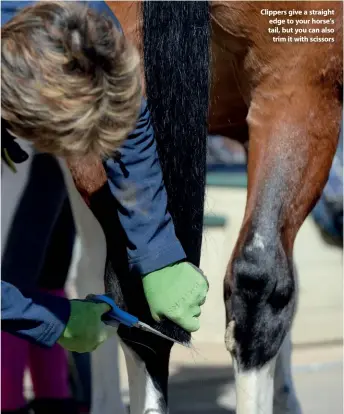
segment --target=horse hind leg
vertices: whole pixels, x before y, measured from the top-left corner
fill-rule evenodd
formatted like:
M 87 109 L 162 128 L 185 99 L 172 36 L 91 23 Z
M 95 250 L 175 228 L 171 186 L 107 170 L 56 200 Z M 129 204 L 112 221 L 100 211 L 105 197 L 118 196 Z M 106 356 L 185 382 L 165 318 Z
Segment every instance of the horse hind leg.
M 291 359 L 292 355 L 292 346 L 291 333 L 289 332 L 284 340 L 277 358 L 276 363 L 274 379 L 273 413 L 274 414 L 302 414 L 301 407 L 297 397 L 294 385 L 292 373 L 292 363 Z M 296 290 L 298 293 L 298 288 L 299 284 L 297 268 L 294 265 L 294 272 L 296 284 Z
M 167 388 L 168 382 L 168 371 L 170 352 L 172 345 L 166 343 L 162 344 L 158 338 L 154 338 L 149 341 L 147 338 L 140 338 L 141 334 L 139 332 L 135 339 L 121 341 L 122 348 L 125 356 L 129 383 L 130 405 L 130 414 L 168 414 Z
M 139 317 L 139 319 L 166 335 L 186 344 L 190 342 L 190 334 L 166 319 L 160 322 L 153 321 L 144 293 L 141 276 L 134 273 L 129 274 L 125 235 L 118 218 L 113 212 L 116 211 L 116 205 L 108 186 L 104 186 L 92 195 L 90 204 L 93 213 L 98 220 L 106 236 L 107 256 L 104 279 L 105 292 L 110 295 L 121 309 Z M 124 351 L 128 370 L 131 414 L 167 414 L 167 394 L 168 368 L 170 352 L 173 342 L 161 338 L 153 334 L 136 329 L 120 325 L 118 332 Z
M 283 343 L 276 361 L 274 381 L 273 413 L 274 414 L 301 414 L 301 408 L 295 392 L 291 369 L 291 362 L 292 344 L 290 334 L 290 332 L 286 337 Z
M 296 284 L 292 258 L 294 241 L 300 227 L 319 197 L 327 179 L 337 144 L 341 117 L 341 105 L 335 92 L 317 84 L 303 85 L 291 84 L 283 85 L 282 80 L 274 90 L 274 84 L 262 85 L 256 88 L 248 117 L 250 135 L 248 165 L 248 197 L 243 223 L 224 281 L 224 296 L 227 316 L 226 345 L 233 357 L 236 374 L 237 414 L 272 414 L 275 364 L 282 344 L 291 327 L 296 305 Z
M 118 332 L 121 339 L 121 343 L 125 356 L 129 381 L 130 409 L 130 414 L 168 414 L 168 389 L 169 367 L 170 353 L 174 342 L 172 342 L 150 333 L 139 330 L 121 326 Z M 185 335 L 178 335 L 180 329 L 174 328 L 167 323 L 162 326 L 155 325 L 147 318 L 142 317 L 142 320 L 171 337 L 176 334 L 176 338 L 181 339 Z

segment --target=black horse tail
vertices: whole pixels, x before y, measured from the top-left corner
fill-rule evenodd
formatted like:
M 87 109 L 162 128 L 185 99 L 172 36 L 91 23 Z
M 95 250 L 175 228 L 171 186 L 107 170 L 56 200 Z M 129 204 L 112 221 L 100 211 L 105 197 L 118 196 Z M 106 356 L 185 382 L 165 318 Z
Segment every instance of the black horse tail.
M 207 122 L 209 99 L 209 79 L 210 57 L 209 47 L 210 31 L 210 22 L 209 3 L 205 1 L 144 1 L 142 6 L 143 26 L 145 79 L 148 104 L 150 110 L 166 187 L 169 199 L 169 209 L 175 225 L 177 235 L 183 246 L 189 261 L 198 267 L 200 259 L 203 223 L 206 163 Z

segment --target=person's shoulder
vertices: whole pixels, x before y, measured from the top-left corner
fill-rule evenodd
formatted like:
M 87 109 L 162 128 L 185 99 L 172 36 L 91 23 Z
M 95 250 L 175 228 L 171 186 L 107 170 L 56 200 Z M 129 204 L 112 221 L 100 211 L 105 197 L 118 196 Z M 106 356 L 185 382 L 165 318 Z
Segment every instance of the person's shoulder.
M 121 25 L 120 24 L 117 18 L 105 1 L 85 1 L 86 4 L 91 8 L 95 10 L 99 13 L 103 13 L 107 15 L 112 18 L 113 21 L 118 30 L 122 31 Z

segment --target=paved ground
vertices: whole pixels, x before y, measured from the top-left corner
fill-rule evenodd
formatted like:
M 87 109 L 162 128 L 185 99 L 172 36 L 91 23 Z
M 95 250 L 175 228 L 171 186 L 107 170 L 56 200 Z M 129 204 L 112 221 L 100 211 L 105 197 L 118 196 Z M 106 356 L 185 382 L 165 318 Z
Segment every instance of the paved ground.
M 235 414 L 235 398 L 233 374 L 227 353 L 219 346 L 211 344 L 203 344 L 198 349 L 198 353 L 175 347 L 171 365 L 170 392 L 170 414 Z M 343 384 L 342 345 L 312 348 L 306 347 L 293 350 L 293 369 L 295 385 L 303 408 L 303 414 L 343 414 Z M 123 377 L 123 392 L 124 400 L 128 403 L 128 394 L 125 377 Z
M 343 288 L 342 251 L 326 245 L 319 235 L 312 219 L 308 218 L 300 231 L 295 248 L 295 258 L 300 281 L 299 307 L 293 329 L 293 342 L 299 346 L 294 348 L 293 359 L 293 370 L 296 389 L 303 408 L 303 414 L 343 414 L 343 349 L 341 345 L 333 346 L 325 346 L 320 344 L 341 340 L 343 331 Z M 235 398 L 233 378 L 229 356 L 224 347 L 223 342 L 225 315 L 223 301 L 223 280 L 230 253 L 233 249 L 241 224 L 246 198 L 245 190 L 238 189 L 228 190 L 209 188 L 207 192 L 206 210 L 208 214 L 220 214 L 226 217 L 227 221 L 225 228 L 206 229 L 204 237 L 201 266 L 211 282 L 211 288 L 205 305 L 202 310 L 201 323 L 202 329 L 194 335 L 195 352 L 176 346 L 174 347 L 171 364 L 170 391 L 170 414 L 235 414 Z M 128 396 L 126 374 L 122 361 L 121 366 L 124 399 L 128 403 Z
M 171 378 L 170 396 L 171 400 L 171 414 L 185 414 L 189 413 L 206 414 L 235 414 L 235 402 L 234 387 L 232 371 L 226 366 L 214 368 L 198 366 L 193 369 L 187 368 L 185 370 L 191 369 L 188 375 L 192 375 L 192 379 L 186 382 L 182 381 L 178 381 L 178 376 L 183 377 L 183 370 L 176 376 Z M 342 365 L 337 363 L 337 364 L 316 368 L 294 368 L 294 374 L 295 382 L 298 393 L 303 409 L 304 414 L 322 414 L 326 413 L 339 414 L 343 413 L 343 398 Z
M 300 275 L 300 303 L 293 330 L 293 340 L 297 345 L 313 343 L 313 347 L 295 348 L 293 358 L 293 369 L 296 387 L 303 409 L 303 414 L 341 414 L 343 410 L 343 375 L 342 371 L 343 351 L 342 346 L 333 346 L 319 347 L 320 343 L 336 340 L 343 337 L 343 299 L 342 252 L 325 245 L 319 236 L 312 222 L 309 218 L 299 233 L 295 249 L 296 264 Z M 180 347 L 174 347 L 171 365 L 170 392 L 170 414 L 234 414 L 235 400 L 233 378 L 229 356 L 223 346 L 225 319 L 223 300 L 223 278 L 230 253 L 233 248 L 240 226 L 244 209 L 246 195 L 243 190 L 226 191 L 210 188 L 207 199 L 207 213 L 225 214 L 229 222 L 225 228 L 207 230 L 204 238 L 202 260 L 202 267 L 211 282 L 211 289 L 201 317 L 202 329 L 194 335 L 195 351 L 190 351 Z M 128 401 L 126 371 L 121 356 L 121 378 L 124 401 Z
M 176 346 L 172 354 L 170 369 L 170 414 L 235 414 L 235 395 L 233 373 L 229 357 L 223 346 L 218 344 L 196 343 L 194 351 Z M 303 409 L 303 414 L 343 414 L 343 346 L 339 345 L 315 347 L 297 347 L 293 353 L 293 373 L 296 390 Z M 129 404 L 128 385 L 123 355 L 120 351 L 121 390 L 124 402 Z M 27 377 L 26 386 L 26 395 L 29 399 L 32 395 L 30 383 Z

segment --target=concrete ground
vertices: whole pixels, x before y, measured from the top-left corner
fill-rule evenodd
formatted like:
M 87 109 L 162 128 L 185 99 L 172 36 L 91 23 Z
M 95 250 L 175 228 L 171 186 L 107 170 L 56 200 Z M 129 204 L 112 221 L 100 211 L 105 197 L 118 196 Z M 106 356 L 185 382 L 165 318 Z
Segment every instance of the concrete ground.
M 235 396 L 233 372 L 229 356 L 223 346 L 204 343 L 197 345 L 194 351 L 188 350 L 178 346 L 174 347 L 171 364 L 170 389 L 170 414 L 235 414 Z M 304 414 L 322 414 L 326 413 L 337 414 L 343 414 L 343 349 L 341 345 L 330 345 L 318 347 L 299 347 L 293 350 L 293 374 L 298 397 L 301 403 Z M 129 403 L 128 388 L 124 362 L 121 357 L 122 389 L 124 401 Z
M 293 359 L 293 370 L 295 385 L 303 410 L 303 414 L 342 414 L 343 410 L 343 283 L 342 250 L 327 245 L 321 238 L 311 217 L 309 217 L 302 227 L 297 238 L 295 248 L 295 259 L 299 282 L 299 304 L 292 332 L 294 346 Z M 233 377 L 230 358 L 224 346 L 225 315 L 223 301 L 223 279 L 228 261 L 240 229 L 246 200 L 246 189 L 207 188 L 206 209 L 207 214 L 221 214 L 228 220 L 225 228 L 211 228 L 205 230 L 201 263 L 201 267 L 210 280 L 210 289 L 206 303 L 202 309 L 201 328 L 194 336 L 194 350 L 185 349 L 179 346 L 174 346 L 171 363 L 170 392 L 170 414 L 235 414 L 235 399 Z M 124 400 L 128 403 L 128 387 L 123 357 L 121 356 L 121 379 Z
M 228 354 L 223 345 L 211 343 L 199 343 L 195 342 L 192 350 L 181 347 L 177 345 L 173 348 L 170 367 L 170 383 L 169 387 L 170 409 L 170 414 L 235 414 L 235 395 L 233 371 L 231 361 Z M 343 348 L 342 344 L 333 345 L 319 346 L 299 346 L 294 348 L 293 357 L 293 372 L 295 388 L 304 414 L 343 414 Z M 123 353 L 119 351 L 121 393 L 125 404 L 129 405 L 129 397 L 127 373 Z M 30 379 L 26 375 L 25 388 L 27 399 L 33 398 Z
M 342 250 L 328 246 L 320 237 L 311 218 L 308 217 L 297 238 L 295 249 L 295 258 L 300 288 L 299 305 L 292 332 L 293 341 L 295 345 L 293 356 L 293 370 L 296 389 L 303 408 L 303 414 L 341 414 L 343 410 L 343 350 L 341 341 L 343 337 L 343 283 Z M 242 189 L 218 189 L 210 188 L 207 192 L 206 212 L 214 214 L 224 214 L 228 220 L 225 228 L 207 229 L 204 238 L 201 266 L 208 277 L 211 285 L 207 301 L 202 310 L 201 323 L 201 330 L 194 335 L 194 349 L 190 350 L 175 345 L 172 354 L 170 384 L 170 414 L 235 414 L 235 402 L 233 373 L 229 356 L 225 349 L 223 342 L 225 323 L 222 286 L 227 263 L 234 246 L 241 224 L 247 193 Z M 123 356 L 120 352 L 121 389 L 124 401 L 128 402 L 128 384 Z

